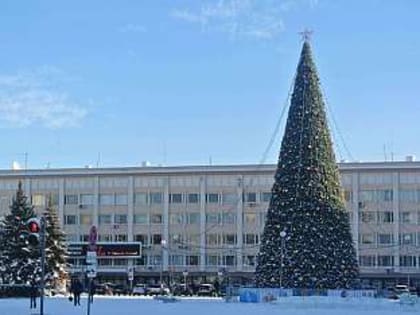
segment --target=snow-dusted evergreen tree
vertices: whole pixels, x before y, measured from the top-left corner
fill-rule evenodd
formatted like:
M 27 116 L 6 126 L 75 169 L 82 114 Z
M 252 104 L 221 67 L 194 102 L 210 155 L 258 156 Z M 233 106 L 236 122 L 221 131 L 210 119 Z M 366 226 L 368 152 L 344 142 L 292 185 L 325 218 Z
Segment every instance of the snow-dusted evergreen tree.
M 55 209 L 51 204 L 51 200 L 49 197 L 47 207 L 44 215 L 46 224 L 46 278 L 54 285 L 63 281 L 67 276 L 67 248 L 65 245 L 65 235 L 60 226 L 59 218 Z
M 29 219 L 35 217 L 33 206 L 28 201 L 22 189 L 22 183 L 19 181 L 18 189 L 10 207 L 10 212 L 3 219 L 1 223 L 2 231 L 1 235 L 2 239 L 0 252 L 2 256 L 1 261 L 2 265 L 1 272 L 1 277 L 4 283 L 19 284 L 26 284 L 39 275 L 40 268 L 39 249 L 29 246 L 21 236 L 23 231 L 27 231 L 26 223 Z
M 324 104 L 320 89 L 318 75 L 312 56 L 310 44 L 305 39 L 298 65 L 287 123 L 281 147 L 271 198 L 261 242 L 256 269 L 256 284 L 260 287 L 279 287 L 281 278 L 283 287 L 294 288 L 346 288 L 358 277 L 358 267 L 350 227 L 349 216 L 345 209 L 340 181 L 327 122 Z M 285 231 L 283 256 L 281 251 L 282 241 L 280 233 Z M 279 265 L 283 259 L 283 268 Z

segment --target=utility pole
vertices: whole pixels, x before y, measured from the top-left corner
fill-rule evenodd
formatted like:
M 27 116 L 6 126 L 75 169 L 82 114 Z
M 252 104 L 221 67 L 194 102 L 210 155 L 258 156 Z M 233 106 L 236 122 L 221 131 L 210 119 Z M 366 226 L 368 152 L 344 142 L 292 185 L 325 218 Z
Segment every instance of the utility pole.
M 284 230 L 280 232 L 281 243 L 280 254 L 280 268 L 279 283 L 280 289 L 282 289 L 282 285 L 283 269 L 284 252 L 285 242 L 286 233 Z
M 41 290 L 40 297 L 40 315 L 44 315 L 44 301 L 45 279 L 45 268 L 46 240 L 45 241 L 46 235 L 46 224 L 45 217 L 41 216 L 40 221 L 40 225 L 41 231 L 40 236 L 40 240 L 41 262 L 41 271 L 40 292 Z

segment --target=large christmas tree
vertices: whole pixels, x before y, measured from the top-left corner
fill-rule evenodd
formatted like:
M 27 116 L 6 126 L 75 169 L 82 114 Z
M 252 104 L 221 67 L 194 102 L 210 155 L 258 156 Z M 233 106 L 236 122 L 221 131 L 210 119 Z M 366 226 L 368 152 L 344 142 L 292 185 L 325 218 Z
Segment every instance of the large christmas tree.
M 5 216 L 1 223 L 1 230 L 2 228 L 0 251 L 2 269 L 0 269 L 2 282 L 12 284 L 28 284 L 32 279 L 36 279 L 40 272 L 40 260 L 39 249 L 28 245 L 25 239 L 21 237 L 22 231 L 26 231 L 26 222 L 31 218 L 35 217 L 33 206 L 28 201 L 22 189 L 22 183 L 19 181 L 18 189 L 10 207 L 10 213 Z
M 349 287 L 358 276 L 358 267 L 350 228 L 349 217 L 345 209 L 339 175 L 327 122 L 324 104 L 319 84 L 319 79 L 313 59 L 309 42 L 305 38 L 299 62 L 285 131 L 281 147 L 271 198 L 261 242 L 256 269 L 256 284 L 260 287 L 313 288 L 340 288 Z

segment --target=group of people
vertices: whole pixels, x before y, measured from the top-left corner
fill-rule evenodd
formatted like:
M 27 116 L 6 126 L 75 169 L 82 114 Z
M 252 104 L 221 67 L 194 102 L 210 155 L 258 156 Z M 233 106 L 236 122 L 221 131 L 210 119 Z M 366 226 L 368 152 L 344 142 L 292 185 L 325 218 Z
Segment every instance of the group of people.
M 74 306 L 80 306 L 80 296 L 83 291 L 84 287 L 81 281 L 77 278 L 71 280 L 70 292 L 73 296 L 72 301 L 73 299 Z M 88 294 L 88 301 L 89 303 L 93 303 L 93 298 L 96 290 L 96 286 L 93 280 L 92 282 L 92 279 L 89 283 Z

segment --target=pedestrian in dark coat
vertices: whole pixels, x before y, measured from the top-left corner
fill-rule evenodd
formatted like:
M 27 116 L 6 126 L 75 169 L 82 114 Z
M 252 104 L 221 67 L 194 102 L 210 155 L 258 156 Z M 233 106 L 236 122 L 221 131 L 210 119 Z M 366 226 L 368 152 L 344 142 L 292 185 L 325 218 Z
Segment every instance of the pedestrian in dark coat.
M 83 288 L 82 284 L 79 279 L 75 279 L 72 283 L 70 291 L 73 293 L 73 298 L 74 306 L 80 306 L 80 296 L 83 290 Z
M 38 287 L 35 281 L 36 280 L 32 280 L 31 282 L 30 289 L 30 309 L 36 309 L 37 305 L 36 305 L 38 293 Z

